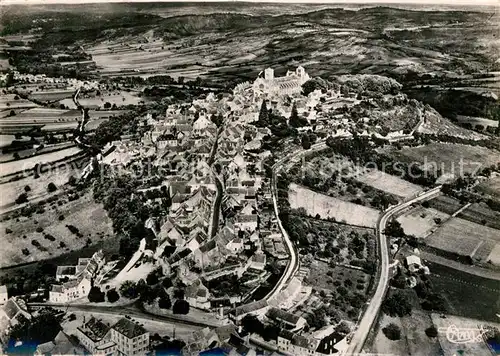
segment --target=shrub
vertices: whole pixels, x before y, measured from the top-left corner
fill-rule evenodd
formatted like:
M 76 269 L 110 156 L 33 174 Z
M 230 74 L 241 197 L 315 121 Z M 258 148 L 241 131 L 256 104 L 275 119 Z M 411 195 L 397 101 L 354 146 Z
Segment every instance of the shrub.
M 22 249 L 22 251 L 23 255 L 28 256 L 30 253 L 28 249 L 26 248 Z
M 125 281 L 120 287 L 120 291 L 121 295 L 125 297 L 130 299 L 134 299 L 138 297 L 139 296 L 138 291 L 136 287 L 136 284 L 132 281 Z
M 59 215 L 58 220 L 61 221 L 65 219 L 64 215 Z
M 53 242 L 54 241 L 56 240 L 54 236 L 50 234 L 45 234 L 44 237 L 46 239 Z
M 425 334 L 429 337 L 437 337 L 438 333 L 436 327 L 432 326 L 425 330 Z
M 57 186 L 52 182 L 50 182 L 47 187 L 47 191 L 50 193 L 55 192 L 57 190 Z
M 6 228 L 5 231 L 6 234 L 8 234 L 12 233 L 12 230 L 8 228 Z
M 94 303 L 103 302 L 105 301 L 105 293 L 101 291 L 99 287 L 95 286 L 93 286 L 90 291 L 88 295 L 88 297 L 89 301 Z
M 76 320 L 76 315 L 73 313 L 69 315 L 68 318 L 69 321 L 73 321 Z
M 406 315 L 411 315 L 412 306 L 410 301 L 408 297 L 400 292 L 396 292 L 384 301 L 382 307 L 383 311 L 387 314 L 391 316 L 396 316 L 402 317 Z
M 66 225 L 66 226 L 70 231 L 72 233 L 76 235 L 79 235 L 80 234 L 79 229 L 72 225 Z
M 165 277 L 162 282 L 163 287 L 166 289 L 167 289 L 173 286 L 172 280 L 168 277 Z
M 65 248 L 66 246 L 65 242 L 61 241 L 60 242 L 59 244 L 60 248 Z
M 36 232 L 41 233 L 44 231 L 43 227 L 39 226 L 36 228 Z
M 108 302 L 113 303 L 119 300 L 120 297 L 118 293 L 115 289 L 109 289 L 106 294 L 108 301 Z
M 400 327 L 393 323 L 390 323 L 390 324 L 382 329 L 383 332 L 385 336 L 389 339 L 394 341 L 396 340 L 400 340 L 401 336 L 401 332 Z
M 41 245 L 37 240 L 32 240 L 32 242 L 31 242 L 33 246 L 38 247 L 42 246 Z
M 170 309 L 172 306 L 171 300 L 167 294 L 166 294 L 161 297 L 160 298 L 158 302 L 158 306 L 162 309 Z
M 180 299 L 178 299 L 174 304 L 172 310 L 174 314 L 184 314 L 184 315 L 189 313 L 190 306 L 188 302 L 184 300 Z
M 68 184 L 73 186 L 76 185 L 77 181 L 77 180 L 74 176 L 70 176 L 68 180 Z
M 19 195 L 17 199 L 16 197 L 15 203 L 18 204 L 22 204 L 28 202 L 28 197 L 26 193 L 23 193 Z
M 27 192 L 31 191 L 31 189 L 29 185 L 27 185 L 24 187 L 24 191 Z
M 149 285 L 153 285 L 157 284 L 159 280 L 156 271 L 153 271 L 147 275 L 146 282 Z

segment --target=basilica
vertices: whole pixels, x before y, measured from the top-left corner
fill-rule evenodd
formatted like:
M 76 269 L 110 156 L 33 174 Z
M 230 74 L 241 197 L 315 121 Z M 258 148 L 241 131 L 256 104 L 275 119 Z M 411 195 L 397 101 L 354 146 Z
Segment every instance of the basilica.
M 295 71 L 287 71 L 286 76 L 280 77 L 274 77 L 274 70 L 270 68 L 265 69 L 263 78 L 260 74 L 254 82 L 252 86 L 254 94 L 259 97 L 263 95 L 270 96 L 291 95 L 301 93 L 301 86 L 311 78 L 309 76 L 305 71 L 304 67 L 298 66 Z

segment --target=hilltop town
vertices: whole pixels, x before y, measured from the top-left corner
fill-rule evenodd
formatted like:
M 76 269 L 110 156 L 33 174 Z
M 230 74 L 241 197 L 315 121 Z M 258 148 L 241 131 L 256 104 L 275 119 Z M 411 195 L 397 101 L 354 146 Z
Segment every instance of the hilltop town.
M 51 37 L 7 36 L 3 48 L 15 66 L 1 75 L 0 124 L 3 151 L 0 160 L 0 211 L 3 248 L 0 252 L 0 339 L 2 353 L 48 355 L 165 355 L 354 355 L 362 352 L 410 355 L 492 354 L 499 340 L 500 202 L 498 192 L 500 173 L 499 124 L 495 118 L 498 98 L 494 91 L 478 94 L 488 116 L 444 115 L 452 110 L 444 104 L 435 107 L 411 92 L 418 87 L 396 76 L 364 73 L 328 75 L 310 61 L 293 60 L 294 65 L 257 66 L 238 80 L 221 82 L 217 75 L 189 76 L 119 71 L 91 60 L 110 54 L 120 64 L 120 53 L 143 51 L 163 45 L 147 35 L 140 46 L 91 43 L 65 50 L 30 70 L 25 66 L 35 55 L 30 46 L 39 46 Z M 456 324 L 473 330 L 481 324 L 481 342 L 464 346 L 450 340 L 450 327 Z M 306 31 L 309 25 L 294 22 L 299 31 Z

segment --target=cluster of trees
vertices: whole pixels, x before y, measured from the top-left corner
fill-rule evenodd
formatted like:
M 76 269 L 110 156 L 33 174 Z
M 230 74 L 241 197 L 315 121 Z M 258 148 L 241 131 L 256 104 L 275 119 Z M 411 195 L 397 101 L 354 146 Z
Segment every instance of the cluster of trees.
M 289 125 L 292 127 L 297 128 L 309 125 L 307 119 L 303 117 L 298 115 L 296 104 L 294 103 L 292 107 L 291 114 L 289 120 Z
M 19 322 L 12 327 L 9 333 L 8 350 L 8 354 L 33 354 L 38 345 L 47 342 L 52 341 L 61 329 L 60 321 L 61 323 L 62 314 L 57 314 L 55 310 L 50 308 L 42 308 L 38 313 L 29 320 L 21 316 Z M 21 339 L 23 343 L 22 347 L 16 347 L 16 342 Z
M 430 279 L 425 276 L 421 276 L 421 280 L 420 281 L 415 288 L 417 295 L 421 301 L 421 305 L 424 310 L 438 312 L 447 312 L 447 304 L 444 298 L 441 294 L 435 292 L 434 287 Z
M 119 140 L 121 135 L 130 134 L 136 134 L 138 127 L 138 123 L 137 114 L 133 112 L 127 112 L 120 115 L 112 117 L 110 119 L 103 122 L 99 125 L 90 139 L 90 143 L 94 146 L 101 148 L 109 142 Z
M 389 193 L 379 190 L 359 181 L 352 177 L 341 177 L 339 180 L 339 172 L 335 171 L 330 177 L 320 177 L 318 174 L 320 168 L 313 170 L 308 170 L 302 175 L 296 165 L 290 172 L 293 176 L 295 182 L 305 186 L 315 191 L 322 193 L 328 193 L 331 188 L 337 188 L 338 194 L 344 197 L 347 193 L 356 197 L 361 189 L 362 196 L 351 199 L 353 203 L 365 206 L 368 202 L 373 207 L 379 209 L 384 210 L 390 206 L 398 203 L 397 198 Z M 345 190 L 343 185 L 346 185 Z
M 255 125 L 259 127 L 266 127 L 270 129 L 273 135 L 278 138 L 282 138 L 293 135 L 296 136 L 297 130 L 288 126 L 287 119 L 267 108 L 266 100 L 263 100 L 260 110 L 258 120 Z
M 402 317 L 406 315 L 411 315 L 412 307 L 411 301 L 408 296 L 404 293 L 400 291 L 395 291 L 392 295 L 385 299 L 382 305 L 382 309 L 385 314 L 392 316 L 397 316 Z
M 124 175 L 114 175 L 109 171 L 109 167 L 104 167 L 103 170 L 108 172 L 102 175 L 102 179 L 95 181 L 93 195 L 95 200 L 102 203 L 113 223 L 114 231 L 121 237 L 120 242 L 120 254 L 125 257 L 130 257 L 137 249 L 142 238 L 146 238 L 147 243 L 150 244 L 154 242 L 154 235 L 150 229 L 145 228 L 144 224 L 150 215 L 150 211 L 149 207 L 141 202 L 140 197 L 134 194 L 140 183 L 138 180 Z
M 333 83 L 324 79 L 320 77 L 314 77 L 309 80 L 302 85 L 302 95 L 307 96 L 312 92 L 316 90 L 320 90 L 325 93 L 328 90 L 333 89 L 338 90 L 340 89 L 340 85 L 336 83 Z
M 105 293 L 101 291 L 99 287 L 93 285 L 89 292 L 88 297 L 89 301 L 93 303 L 105 302 Z
M 21 73 L 37 75 L 35 74 L 45 74 L 50 77 L 56 77 L 74 78 L 82 80 L 90 79 L 91 70 L 95 69 L 95 63 L 87 63 L 83 64 L 79 63 L 62 65 L 53 55 L 54 51 L 47 48 L 41 48 L 41 49 L 26 51 L 17 51 L 9 52 L 9 64 L 16 67 L 17 70 Z M 86 61 L 88 58 L 84 53 L 75 51 L 73 55 L 76 60 Z
M 341 92 L 345 94 L 350 93 L 362 94 L 365 96 L 369 96 L 389 94 L 397 94 L 402 89 L 402 85 L 392 78 L 378 75 L 369 75 L 360 74 L 356 75 L 351 75 L 336 77 L 335 79 L 340 88 Z
M 430 186 L 434 185 L 437 179 L 442 173 L 439 169 L 434 172 L 426 171 L 415 165 L 397 161 L 389 155 L 381 154 L 377 152 L 368 138 L 361 137 L 354 135 L 353 139 L 337 139 L 329 137 L 325 143 L 337 153 L 347 157 L 355 162 L 359 162 L 363 165 L 368 164 L 384 168 L 384 172 L 390 174 L 395 175 L 416 184 L 426 186 Z
M 242 325 L 245 331 L 252 334 L 257 334 L 261 336 L 265 341 L 273 341 L 277 339 L 279 332 L 279 328 L 274 325 L 264 325 L 256 316 L 251 314 L 247 314 L 242 320 Z
M 382 331 L 386 337 L 390 340 L 396 341 L 401 339 L 401 330 L 399 326 L 393 323 L 390 323 L 390 324 L 383 328 Z
M 492 97 L 487 96 L 480 93 L 467 90 L 454 89 L 445 89 L 438 87 L 423 86 L 417 89 L 413 88 L 407 90 L 408 95 L 433 107 L 442 115 L 449 118 L 455 119 L 457 115 L 481 117 L 493 120 L 500 120 L 500 105 L 497 100 Z

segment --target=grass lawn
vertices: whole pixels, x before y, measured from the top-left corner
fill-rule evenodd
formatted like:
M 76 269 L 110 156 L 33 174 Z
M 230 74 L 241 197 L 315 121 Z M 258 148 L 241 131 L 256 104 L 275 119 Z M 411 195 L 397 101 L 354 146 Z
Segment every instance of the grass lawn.
M 14 94 L 3 94 L 0 98 L 0 110 L 7 110 L 9 111 L 13 109 L 27 109 L 35 107 L 38 107 L 38 105 L 28 100 L 24 99 L 18 97 L 18 99 L 13 99 L 17 96 Z
M 297 209 L 301 207 L 306 209 L 308 215 L 313 216 L 319 214 L 321 218 L 333 218 L 339 222 L 343 222 L 349 225 L 352 225 L 375 228 L 379 217 L 379 212 L 375 209 L 345 201 L 339 199 L 334 197 L 330 197 L 323 194 L 317 193 L 309 189 L 294 184 L 290 184 L 289 195 L 289 201 L 292 209 Z
M 477 260 L 483 263 L 487 262 L 489 256 L 493 248 L 500 241 L 500 235 L 498 230 L 481 225 L 459 218 L 452 218 L 446 222 L 425 240 L 426 244 L 432 247 L 442 250 L 458 254 L 462 256 L 472 256 L 473 260 Z
M 460 144 L 438 143 L 432 143 L 428 145 L 415 147 L 405 147 L 400 150 L 391 147 L 389 153 L 397 160 L 408 163 L 418 162 L 428 169 L 432 169 L 433 164 L 444 173 L 454 173 L 457 177 L 466 173 L 473 173 L 477 168 L 490 166 L 496 164 L 500 161 L 500 152 L 483 147 L 477 146 L 471 146 Z
M 0 206 L 10 206 L 20 194 L 25 192 L 25 187 L 28 186 L 30 191 L 27 194 L 29 200 L 38 199 L 43 197 L 47 197 L 51 194 L 58 194 L 64 187 L 67 183 L 70 176 L 74 176 L 76 178 L 80 177 L 81 171 L 88 162 L 88 159 L 83 159 L 71 163 L 69 166 L 63 166 L 60 168 L 44 172 L 37 178 L 35 179 L 33 175 L 28 175 L 26 172 L 20 175 L 24 178 L 10 181 L 0 184 L 0 195 L 1 197 Z M 48 193 L 47 187 L 50 182 L 52 182 L 59 188 L 55 193 Z
M 388 174 L 378 170 L 373 170 L 355 178 L 360 181 L 375 188 L 400 197 L 405 198 L 410 197 L 415 195 L 423 190 L 423 188 L 419 186 L 404 180 L 401 178 Z
M 378 325 L 378 329 L 371 344 L 372 345 L 365 344 L 363 351 L 376 354 L 399 355 L 409 355 L 408 346 L 403 338 L 399 340 L 391 340 L 386 337 L 383 332 L 382 329 L 391 323 L 397 324 L 402 331 L 403 327 L 400 318 L 396 317 L 392 317 L 382 313 Z
M 22 217 L 1 222 L 1 228 L 3 232 L 3 247 L 0 253 L 0 266 L 4 267 L 22 263 L 47 259 L 63 254 L 72 250 L 79 250 L 85 246 L 101 240 L 109 239 L 113 236 L 112 223 L 102 205 L 95 203 L 89 192 L 78 199 L 69 203 L 65 198 L 58 198 L 65 204 L 59 205 L 56 201 L 45 205 L 43 214 L 34 214 L 30 217 Z M 66 225 L 72 225 L 77 228 L 82 236 L 80 237 L 70 231 Z M 32 243 L 35 239 L 42 247 L 35 247 Z M 23 254 L 22 249 L 26 249 L 30 252 L 28 256 Z M 59 220 L 60 215 L 64 216 L 64 220 Z M 59 246 L 62 241 L 66 247 Z M 51 241 L 50 234 L 52 238 L 55 241 Z M 7 233 L 8 228 L 11 232 Z
M 429 262 L 424 262 L 429 268 L 431 272 L 430 277 L 435 289 L 445 298 L 449 314 L 482 320 L 498 322 L 498 317 L 494 314 L 500 314 L 500 281 L 484 278 L 453 269 L 447 266 Z
M 362 271 L 341 266 L 337 266 L 333 268 L 329 266 L 325 263 L 320 261 L 314 261 L 310 268 L 310 270 L 306 280 L 307 284 L 311 285 L 314 289 L 325 289 L 334 292 L 341 284 L 347 288 L 359 293 L 366 293 L 370 278 L 370 275 Z M 344 284 L 348 280 L 352 281 L 352 286 Z M 357 288 L 357 285 L 363 286 L 363 288 Z
M 500 175 L 497 175 L 478 185 L 476 189 L 487 194 L 488 194 L 492 195 L 496 197 L 500 197 Z
M 452 197 L 441 195 L 433 199 L 429 200 L 429 206 L 432 208 L 440 211 L 450 215 L 454 214 L 457 211 L 465 204 L 460 204 L 462 203 L 458 200 Z
M 323 262 L 315 260 L 310 267 L 309 273 L 304 282 L 320 292 L 323 302 L 329 303 L 331 307 L 339 314 L 342 319 L 355 320 L 361 310 L 364 306 L 367 296 L 367 290 L 371 276 L 362 271 L 341 266 L 331 267 L 327 264 Z
M 20 160 L 3 163 L 0 164 L 0 175 L 6 175 L 22 171 L 28 169 L 32 169 L 36 164 L 49 163 L 68 157 L 73 156 L 82 151 L 79 147 L 71 147 L 69 148 L 45 154 L 35 156 Z
M 457 217 L 470 221 L 493 228 L 499 230 L 498 233 L 500 236 L 500 213 L 493 210 L 484 204 L 475 203 L 460 213 Z
M 428 236 L 434 228 L 435 229 L 438 225 L 435 219 L 440 219 L 443 221 L 450 217 L 449 215 L 437 210 L 430 208 L 425 208 L 420 206 L 413 209 L 409 210 L 402 215 L 397 218 L 404 230 L 407 235 L 413 235 L 420 238 Z

